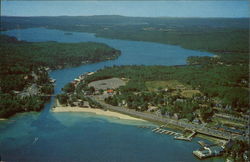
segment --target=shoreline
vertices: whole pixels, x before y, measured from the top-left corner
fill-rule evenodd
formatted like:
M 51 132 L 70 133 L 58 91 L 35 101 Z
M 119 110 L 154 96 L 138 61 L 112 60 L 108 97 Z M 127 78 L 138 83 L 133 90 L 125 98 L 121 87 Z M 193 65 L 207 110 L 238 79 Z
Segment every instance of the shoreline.
M 60 106 L 53 107 L 50 111 L 53 113 L 57 113 L 72 112 L 76 112 L 91 113 L 97 115 L 109 117 L 115 118 L 123 120 L 130 120 L 139 121 L 150 122 L 160 126 L 161 125 L 164 123 L 147 120 L 142 119 L 134 117 L 124 114 L 112 111 L 100 109 L 98 108 L 86 108 L 78 107 L 64 106 L 60 105 Z M 220 143 L 225 140 L 214 138 L 207 136 L 199 134 L 195 136 L 198 137 L 202 139 L 207 140 L 214 143 Z M 169 125 L 166 127 L 181 131 L 182 129 L 176 126 L 170 125 Z
M 102 109 L 94 108 L 85 108 L 77 107 L 63 106 L 59 105 L 61 106 L 57 106 L 51 109 L 50 111 L 54 113 L 67 112 L 77 112 L 94 113 L 95 115 L 99 115 L 103 116 L 112 117 L 125 120 L 131 120 L 142 121 L 146 122 L 147 121 L 139 118 L 136 118 L 131 116 L 116 112 L 107 110 L 106 111 Z
M 168 128 L 170 128 L 176 130 L 183 131 L 183 128 L 176 125 L 170 124 L 170 123 L 166 125 L 166 124 L 165 122 L 153 120 L 146 118 L 137 117 L 137 116 L 133 114 L 133 115 L 110 109 L 106 109 L 106 110 L 98 108 L 84 108 L 76 106 L 74 107 L 61 105 L 57 99 L 55 99 L 54 107 L 53 108 L 52 107 L 50 111 L 55 113 L 62 112 L 80 112 L 93 113 L 96 115 L 104 116 L 108 117 L 112 117 L 120 119 L 127 120 L 141 121 L 153 123 L 159 126 L 164 125 Z M 198 133 L 196 136 L 197 137 L 202 139 L 207 140 L 213 143 L 220 144 L 218 143 L 223 143 L 227 140 L 223 139 L 221 139 L 214 137 L 212 137 Z

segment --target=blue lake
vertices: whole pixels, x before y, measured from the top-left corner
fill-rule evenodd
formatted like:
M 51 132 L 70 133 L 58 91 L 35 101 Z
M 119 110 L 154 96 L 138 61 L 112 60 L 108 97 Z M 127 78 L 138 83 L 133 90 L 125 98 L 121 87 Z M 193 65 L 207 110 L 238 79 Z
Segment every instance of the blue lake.
M 49 110 L 53 104 L 53 96 L 50 102 L 46 104 L 45 109 L 39 113 L 23 113 L 15 116 L 8 120 L 0 122 L 0 153 L 2 160 L 11 161 L 62 161 L 111 162 L 115 161 L 138 162 L 167 162 L 181 161 L 185 162 L 200 161 L 192 155 L 192 151 L 199 148 L 198 138 L 194 138 L 193 142 L 175 141 L 172 136 L 162 135 L 152 133 L 149 129 L 144 129 L 138 128 L 138 125 L 154 125 L 149 122 L 130 121 L 107 117 L 100 116 L 88 113 L 51 113 Z M 100 69 L 106 66 L 121 65 L 185 65 L 187 56 L 213 56 L 209 53 L 189 50 L 176 46 L 147 42 L 131 41 L 101 38 L 97 38 L 94 34 L 76 32 L 72 32 L 72 35 L 65 35 L 64 31 L 41 28 L 33 28 L 29 29 L 12 30 L 1 33 L 11 36 L 15 36 L 20 40 L 24 40 L 32 42 L 53 41 L 64 42 L 99 42 L 107 44 L 112 47 L 121 50 L 122 54 L 118 59 L 92 64 L 52 71 L 49 75 L 57 80 L 54 93 L 58 94 L 63 86 L 81 74 Z M 205 160 L 208 161 L 223 161 L 219 158 Z

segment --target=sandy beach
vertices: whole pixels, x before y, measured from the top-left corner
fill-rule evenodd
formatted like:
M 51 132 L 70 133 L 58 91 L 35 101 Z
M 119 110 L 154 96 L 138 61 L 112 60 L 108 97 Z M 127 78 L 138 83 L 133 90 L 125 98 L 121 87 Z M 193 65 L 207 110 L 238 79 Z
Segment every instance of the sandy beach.
M 107 110 L 107 111 L 101 109 L 87 108 L 76 107 L 64 106 L 59 106 L 54 108 L 53 109 L 52 107 L 51 112 L 57 112 L 55 113 L 64 112 L 82 112 L 93 113 L 97 115 L 101 115 L 106 116 L 113 117 L 121 119 L 130 120 L 145 121 L 145 120 L 133 117 L 123 114 Z

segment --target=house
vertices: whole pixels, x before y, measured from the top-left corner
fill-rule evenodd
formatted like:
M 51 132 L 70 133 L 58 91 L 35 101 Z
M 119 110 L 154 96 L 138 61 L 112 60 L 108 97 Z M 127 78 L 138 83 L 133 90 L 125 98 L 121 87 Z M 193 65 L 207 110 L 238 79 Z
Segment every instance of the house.
M 71 103 L 71 106 L 78 106 L 79 103 L 78 102 L 75 102 Z
M 242 130 L 234 128 L 233 126 L 233 128 L 229 128 L 229 127 L 223 125 L 219 125 L 218 127 L 217 125 L 217 129 L 223 131 L 231 133 L 241 135 L 245 133 L 242 131 Z
M 192 123 L 197 124 L 201 124 L 201 121 L 197 118 L 195 118 L 192 122 Z
M 20 94 L 22 92 L 13 90 L 13 93 L 16 94 Z
M 17 95 L 21 98 L 29 97 L 31 95 L 27 92 L 25 91 L 20 93 Z
M 92 75 L 96 72 L 90 72 L 86 74 L 89 76 Z
M 234 143 L 232 139 L 229 139 L 222 147 L 225 149 L 230 149 L 233 145 Z
M 176 102 L 184 102 L 184 99 L 178 98 L 177 97 Z
M 82 81 L 78 78 L 75 78 L 74 80 L 75 82 L 79 82 Z
M 29 78 L 27 74 L 25 77 L 24 75 L 24 79 L 27 80 Z
M 179 115 L 176 113 L 174 113 L 173 118 L 177 120 L 179 119 Z
M 85 101 L 83 101 L 83 103 L 82 107 L 87 108 L 89 108 L 90 107 L 89 102 Z
M 56 81 L 56 79 L 53 79 L 51 78 L 49 79 L 50 83 L 55 83 Z
M 222 147 L 218 146 L 213 146 L 208 148 L 210 151 L 212 155 L 213 156 L 217 156 L 221 155 L 224 150 Z
M 249 157 L 250 153 L 249 151 L 245 151 L 243 154 L 243 157 L 245 161 L 249 161 Z
M 111 95 L 112 94 L 114 93 L 114 90 L 112 89 L 107 89 L 107 93 Z
M 148 110 L 147 111 L 149 112 L 153 112 L 157 110 L 159 108 L 155 106 L 148 106 Z

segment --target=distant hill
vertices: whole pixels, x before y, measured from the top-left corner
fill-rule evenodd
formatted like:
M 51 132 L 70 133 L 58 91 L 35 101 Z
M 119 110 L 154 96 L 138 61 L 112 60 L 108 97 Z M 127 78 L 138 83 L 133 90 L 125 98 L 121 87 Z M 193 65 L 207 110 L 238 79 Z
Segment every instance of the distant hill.
M 103 15 L 101 16 L 68 16 L 46 17 L 7 17 L 5 16 L 1 17 L 1 30 L 19 29 L 23 28 L 42 27 L 53 29 L 57 29 L 72 32 L 87 32 L 94 33 L 99 37 L 113 38 L 117 39 L 130 40 L 154 42 L 159 43 L 177 45 L 181 46 L 184 48 L 211 52 L 219 55 L 223 55 L 232 62 L 237 56 L 239 61 L 247 60 L 249 51 L 249 18 L 182 18 L 160 17 L 156 18 L 136 17 L 128 17 L 116 15 L 111 16 Z
M 191 27 L 198 27 L 203 28 L 201 27 L 222 28 L 236 28 L 247 29 L 249 26 L 249 18 L 174 18 L 164 17 L 154 18 L 132 17 L 128 17 L 115 15 L 111 16 L 105 15 L 100 16 L 68 16 L 46 17 L 47 16 L 41 17 L 15 17 L 1 16 L 1 30 L 6 30 L 18 28 L 39 27 L 47 26 L 49 27 L 64 26 L 64 27 L 68 26 L 95 25 L 140 25 L 151 26 L 151 25 L 159 27 L 172 27 L 176 28 Z

